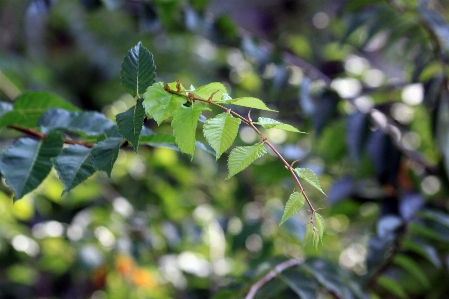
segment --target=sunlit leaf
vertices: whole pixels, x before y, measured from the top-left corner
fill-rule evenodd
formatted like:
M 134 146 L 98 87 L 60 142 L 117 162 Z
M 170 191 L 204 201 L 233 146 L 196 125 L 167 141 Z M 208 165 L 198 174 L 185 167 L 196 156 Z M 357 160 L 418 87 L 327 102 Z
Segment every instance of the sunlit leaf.
M 149 87 L 143 96 L 144 99 L 143 106 L 147 115 L 153 118 L 159 125 L 165 120 L 173 116 L 173 114 L 177 108 L 179 108 L 182 104 L 186 102 L 186 99 L 180 96 L 174 95 L 167 92 L 161 84 L 157 83 Z
M 227 91 L 225 87 L 222 83 L 217 82 L 213 82 L 213 83 L 208 84 L 195 89 L 194 94 L 204 99 L 205 100 L 209 100 L 209 99 L 213 93 L 212 100 L 214 102 L 218 102 L 218 103 L 222 102 L 222 100 L 223 94 L 227 93 Z
M 111 176 L 112 169 L 115 162 L 118 156 L 120 146 L 123 140 L 122 138 L 109 138 L 96 144 L 91 150 L 92 162 L 95 168 L 98 170 L 106 172 L 109 177 Z
M 281 221 L 279 225 L 280 225 L 291 217 L 295 214 L 299 212 L 303 206 L 305 202 L 305 199 L 303 194 L 299 192 L 293 192 L 290 196 L 285 206 L 284 212 Z
M 268 111 L 277 112 L 276 110 L 273 110 L 267 107 L 265 103 L 259 99 L 251 97 L 243 97 L 241 98 L 237 98 L 225 101 L 224 104 L 229 104 L 246 107 L 251 108 Z
M 384 275 L 382 275 L 377 279 L 377 283 L 385 289 L 394 295 L 399 298 L 407 298 L 407 295 L 401 285 L 402 284 L 397 283 L 397 281 L 391 279 Z
M 303 179 L 307 181 L 310 184 L 321 192 L 325 195 L 326 195 L 322 189 L 320 185 L 320 184 L 319 180 L 317 176 L 311 169 L 307 168 L 295 168 L 294 170 L 298 177 Z
M 15 201 L 21 198 L 26 194 L 32 191 L 39 186 L 42 181 L 47 177 L 53 165 L 51 159 L 57 156 L 61 151 L 63 144 L 63 137 L 58 133 L 52 132 L 44 140 L 37 140 L 30 138 L 21 138 L 15 141 L 12 146 L 5 149 L 0 156 L 0 170 L 7 183 L 13 190 L 15 194 Z
M 299 130 L 292 126 L 287 124 L 285 124 L 273 119 L 264 117 L 259 117 L 258 120 L 257 124 L 261 125 L 263 127 L 268 129 L 273 128 L 279 129 L 287 131 L 302 133 L 304 133 L 305 132 L 300 132 Z
M 137 153 L 138 146 L 139 142 L 139 138 L 142 128 L 144 118 L 145 114 L 145 111 L 142 104 L 143 100 L 138 100 L 135 106 L 132 107 L 125 112 L 116 115 L 116 120 L 119 132 L 123 137 L 129 141 L 134 148 Z
M 306 227 L 306 230 L 304 238 L 304 244 L 307 244 L 310 240 L 312 237 L 314 226 L 312 222 L 309 222 Z
M 400 254 L 395 257 L 394 262 L 396 264 L 402 267 L 403 268 L 410 274 L 422 283 L 423 286 L 427 288 L 430 286 L 430 283 L 423 271 L 414 260 L 404 255 Z
M 237 136 L 239 127 L 241 120 L 237 118 L 232 117 L 229 113 L 221 113 L 215 117 L 207 120 L 203 127 L 203 133 L 207 141 L 212 147 L 216 153 L 216 159 L 218 159 L 232 144 Z
M 228 163 L 228 167 L 229 173 L 227 179 L 231 178 L 233 176 L 248 167 L 254 161 L 262 156 L 267 153 L 264 143 L 261 143 L 250 146 L 242 146 L 234 148 L 231 152 L 229 156 Z

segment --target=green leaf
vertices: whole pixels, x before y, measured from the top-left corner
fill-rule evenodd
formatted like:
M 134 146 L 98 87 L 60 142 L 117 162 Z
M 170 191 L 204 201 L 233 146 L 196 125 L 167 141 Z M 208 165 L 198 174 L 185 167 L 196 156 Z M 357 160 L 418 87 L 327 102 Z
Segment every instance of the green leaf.
M 401 284 L 396 283 L 398 282 L 389 278 L 384 275 L 383 275 L 378 278 L 377 283 L 389 292 L 399 298 L 406 298 L 408 297 L 401 285 Z
M 299 192 L 293 192 L 290 196 L 285 206 L 285 208 L 281 221 L 279 225 L 280 225 L 291 217 L 295 214 L 299 212 L 303 206 L 305 202 L 305 199 L 303 194 Z
M 321 192 L 325 195 L 326 195 L 322 189 L 320 185 L 320 184 L 319 180 L 317 176 L 311 169 L 307 168 L 295 168 L 294 170 L 298 177 L 303 179 L 307 181 L 310 184 Z
M 232 117 L 229 113 L 222 113 L 211 119 L 207 120 L 203 127 L 203 133 L 207 141 L 212 147 L 216 153 L 216 159 L 218 159 L 232 144 L 237 136 L 239 127 L 241 120 L 237 118 Z
M 231 104 L 235 105 L 240 106 L 262 110 L 277 112 L 276 110 L 273 110 L 267 107 L 265 103 L 259 99 L 251 97 L 243 97 L 241 98 L 237 98 L 225 101 L 224 104 Z
M 5 149 L 0 156 L 0 170 L 7 183 L 13 190 L 15 194 L 15 201 L 21 198 L 26 194 L 32 191 L 39 186 L 41 182 L 45 179 L 51 170 L 52 166 L 51 158 L 56 157 L 60 152 L 63 145 L 63 139 L 60 133 L 53 132 L 42 140 L 37 140 L 30 138 L 21 138 L 15 141 L 12 146 Z
M 155 72 L 156 68 L 153 57 L 150 51 L 139 42 L 136 46 L 129 50 L 123 61 L 120 74 L 121 76 L 121 82 L 127 92 L 131 94 L 134 97 L 138 96 L 139 98 L 143 94 L 148 87 L 154 83 L 156 74 Z
M 89 136 L 94 136 L 102 134 L 116 126 L 111 120 L 107 119 L 105 115 L 97 112 L 71 112 L 61 109 L 50 109 L 43 114 L 38 123 L 43 133 L 47 133 L 53 131 L 68 131 Z
M 397 255 L 394 260 L 394 263 L 402 267 L 403 268 L 410 274 L 422 283 L 423 286 L 427 288 L 430 287 L 430 283 L 428 279 L 421 268 L 420 268 L 414 260 L 401 254 L 402 255 Z
M 312 222 L 309 222 L 306 227 L 306 231 L 304 237 L 304 244 L 307 244 L 310 240 L 312 236 L 314 228 L 314 226 Z
M 153 85 L 147 89 L 143 96 L 144 99 L 143 106 L 147 115 L 153 118 L 160 125 L 164 120 L 169 118 L 173 116 L 174 111 L 187 101 L 186 99 L 180 96 L 169 94 L 171 93 L 167 92 L 161 84 L 158 83 Z
M 298 130 L 294 127 L 290 125 L 282 123 L 276 120 L 269 118 L 263 117 L 259 117 L 257 124 L 258 124 L 267 129 L 269 129 L 274 128 L 283 130 L 288 131 L 300 133 L 305 133 Z
M 194 104 L 189 107 L 181 106 L 174 112 L 173 119 L 171 125 L 173 129 L 173 134 L 175 137 L 176 143 L 181 151 L 182 152 L 191 155 L 193 159 L 195 149 L 196 135 L 196 129 L 199 117 L 204 109 L 209 109 L 206 105 L 202 104 Z
M 315 220 L 315 224 L 319 234 L 320 239 L 321 241 L 324 233 L 325 226 L 325 223 L 324 219 L 319 213 L 315 212 L 314 214 Z
M 139 141 L 139 137 L 141 132 L 145 114 L 145 111 L 142 104 L 143 100 L 138 100 L 135 106 L 132 107 L 125 112 L 116 115 L 116 120 L 119 132 L 123 137 L 129 141 L 134 148 L 136 152 L 138 147 Z
M 246 168 L 257 159 L 267 153 L 264 143 L 260 143 L 252 146 L 242 146 L 234 148 L 231 152 L 229 156 L 228 163 L 228 171 L 229 173 L 227 179 L 231 178 L 231 177 L 240 172 Z
M 109 138 L 94 145 L 91 151 L 92 160 L 94 167 L 98 170 L 106 172 L 109 178 L 111 175 L 112 169 L 115 162 L 118 156 L 119 151 L 123 138 Z
M 210 96 L 214 94 L 211 101 L 219 103 L 222 102 L 223 93 L 224 94 L 228 93 L 224 85 L 220 83 L 216 82 L 214 82 L 203 86 L 202 86 L 198 88 L 194 91 L 194 94 L 204 99 L 205 100 L 209 100 Z M 216 92 L 215 94 L 213 93 Z
M 312 242 L 315 247 L 316 249 L 318 245 L 319 244 L 320 238 L 319 232 L 315 227 L 312 232 Z
M 159 133 L 161 134 L 157 134 L 141 136 L 140 137 L 139 139 L 141 143 L 150 143 L 148 144 L 155 143 L 169 143 L 176 144 L 175 138 L 173 135 L 164 133 Z
M 91 176 L 96 170 L 92 164 L 92 160 L 90 154 L 92 149 L 79 145 L 69 145 L 61 151 L 60 155 L 52 159 L 54 165 L 60 179 L 64 185 L 64 193 L 68 192 L 72 189 Z
M 5 113 L 0 119 L 0 128 L 11 125 L 16 125 L 28 128 L 34 128 L 38 127 L 38 121 L 43 113 L 52 108 L 59 108 L 71 111 L 78 111 L 80 110 L 76 107 L 57 96 L 53 94 L 45 92 L 38 91 L 36 92 L 27 92 L 18 97 L 14 103 L 14 110 Z

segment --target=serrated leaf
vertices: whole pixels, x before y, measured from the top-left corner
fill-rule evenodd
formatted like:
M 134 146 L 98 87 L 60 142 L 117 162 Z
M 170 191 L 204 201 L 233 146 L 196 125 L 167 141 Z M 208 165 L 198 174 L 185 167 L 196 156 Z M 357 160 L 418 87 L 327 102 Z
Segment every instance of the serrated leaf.
M 402 255 L 397 255 L 394 260 L 394 263 L 400 266 L 419 281 L 421 282 L 424 287 L 428 288 L 430 285 L 430 283 L 428 279 L 417 263 L 410 258 L 406 257 L 407 256 L 400 254 Z
M 108 138 L 96 144 L 95 144 L 91 151 L 92 161 L 94 167 L 98 170 L 106 172 L 109 178 L 111 175 L 112 169 L 115 162 L 118 156 L 120 146 L 123 140 L 122 138 Z
M 71 112 L 61 109 L 50 109 L 45 112 L 39 120 L 38 124 L 40 127 L 42 132 L 46 133 L 57 130 L 58 131 L 68 131 L 89 136 L 94 136 L 102 134 L 116 126 L 111 120 L 107 119 L 105 115 L 97 112 Z
M 283 130 L 288 131 L 300 133 L 305 133 L 300 131 L 294 127 L 290 125 L 286 124 L 283 123 L 273 119 L 264 117 L 259 117 L 258 120 L 257 124 L 258 124 L 267 129 L 269 129 L 274 128 Z
M 169 118 L 173 116 L 174 111 L 187 101 L 186 99 L 180 96 L 174 95 L 167 92 L 161 84 L 157 83 L 149 87 L 143 96 L 144 99 L 143 106 L 147 115 L 151 117 L 160 125 L 164 120 Z
M 218 82 L 214 82 L 200 87 L 196 89 L 195 88 L 194 94 L 204 99 L 205 100 L 209 100 L 210 96 L 215 92 L 217 92 L 213 95 L 212 100 L 213 102 L 217 102 L 218 103 L 222 102 L 222 98 L 223 94 L 227 93 L 227 91 L 224 85 Z
M 232 144 L 237 136 L 239 127 L 241 120 L 237 118 L 232 117 L 229 113 L 221 113 L 215 117 L 206 121 L 203 127 L 203 133 L 207 141 L 215 151 L 217 160 Z
M 234 148 L 231 152 L 228 159 L 228 175 L 227 179 L 231 178 L 231 177 L 240 172 L 246 168 L 257 159 L 267 153 L 264 143 L 261 143 L 250 146 L 242 146 Z
M 295 214 L 299 212 L 303 206 L 305 202 L 305 199 L 303 194 L 299 192 L 293 192 L 290 196 L 285 206 L 284 212 L 281 221 L 279 225 L 280 225 L 291 217 Z
M 312 235 L 312 242 L 315 247 L 316 249 L 318 245 L 320 240 L 320 235 L 319 231 L 315 228 L 313 228 Z
M 202 104 L 194 104 L 189 107 L 181 106 L 174 112 L 173 119 L 171 125 L 173 129 L 173 134 L 175 137 L 176 143 L 181 152 L 191 155 L 193 159 L 195 148 L 196 139 L 195 139 L 198 120 L 203 110 L 209 109 L 206 105 Z
M 295 168 L 294 170 L 298 177 L 303 179 L 307 181 L 310 184 L 321 192 L 325 195 L 326 195 L 322 189 L 320 185 L 320 184 L 319 180 L 317 176 L 311 169 L 307 168 Z
M 131 94 L 134 97 L 138 96 L 139 98 L 143 94 L 148 87 L 154 83 L 156 74 L 155 72 L 156 68 L 153 57 L 150 51 L 139 42 L 136 46 L 129 50 L 123 61 L 120 74 L 121 76 L 121 82 L 127 92 Z
M 251 97 L 243 97 L 241 98 L 237 98 L 225 101 L 224 104 L 229 104 L 246 107 L 251 108 L 268 111 L 277 112 L 276 110 L 273 110 L 267 107 L 265 103 L 259 99 Z
M 319 213 L 315 212 L 314 214 L 315 220 L 315 224 L 319 234 L 320 239 L 321 241 L 324 233 L 325 226 L 325 223 L 324 219 Z
M 64 193 L 68 192 L 84 181 L 97 171 L 92 164 L 92 160 L 90 154 L 92 149 L 79 145 L 69 145 L 61 151 L 60 155 L 52 159 L 52 161 L 60 179 L 64 185 Z
M 15 141 L 12 146 L 5 149 L 0 156 L 0 170 L 7 183 L 13 190 L 15 194 L 14 200 L 18 200 L 28 193 L 32 191 L 39 186 L 41 182 L 45 179 L 51 170 L 52 166 L 51 158 L 56 157 L 61 151 L 63 144 L 63 139 L 60 133 L 52 132 L 44 140 L 38 140 L 30 138 L 21 138 Z
M 142 130 L 142 127 L 145 114 L 145 111 L 142 104 L 143 100 L 138 100 L 135 106 L 132 107 L 125 112 L 116 115 L 116 120 L 119 132 L 123 137 L 129 141 L 137 153 L 139 141 L 139 137 Z
M 377 279 L 377 283 L 385 289 L 394 295 L 398 298 L 407 298 L 407 295 L 401 285 L 401 284 L 396 283 L 398 282 L 389 278 L 384 275 L 382 275 Z
M 306 227 L 306 231 L 304 237 L 304 244 L 307 244 L 311 238 L 313 233 L 314 226 L 312 222 L 309 222 Z
M 71 111 L 79 111 L 79 109 L 68 102 L 53 94 L 46 92 L 37 91 L 35 92 L 28 92 L 23 94 L 16 99 L 14 103 L 14 110 L 4 113 L 0 119 L 0 128 L 11 125 L 16 125 L 28 128 L 34 128 L 38 127 L 38 121 L 42 114 L 49 109 L 55 108 L 59 108 Z

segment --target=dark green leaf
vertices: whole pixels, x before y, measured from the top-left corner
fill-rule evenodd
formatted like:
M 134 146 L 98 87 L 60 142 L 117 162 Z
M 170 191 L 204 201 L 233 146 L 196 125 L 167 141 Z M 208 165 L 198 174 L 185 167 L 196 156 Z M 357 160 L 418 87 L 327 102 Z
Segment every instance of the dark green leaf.
M 41 182 L 45 179 L 51 170 L 52 166 L 51 158 L 56 157 L 60 152 L 63 145 L 63 138 L 59 133 L 53 132 L 47 136 L 44 140 L 37 140 L 29 138 L 21 138 L 15 141 L 12 146 L 5 149 L 0 156 L 0 170 L 7 183 L 13 190 L 15 194 L 15 201 L 21 198 L 26 194 L 32 191 L 39 186 Z
M 115 162 L 118 156 L 119 151 L 123 138 L 109 138 L 98 143 L 92 148 L 91 152 L 92 160 L 93 164 L 96 169 L 101 171 L 105 171 L 110 178 L 112 169 Z
M 129 50 L 123 61 L 120 74 L 122 84 L 127 92 L 136 98 L 136 96 L 141 97 L 145 90 L 155 82 L 156 72 L 155 74 L 156 67 L 154 63 L 153 55 L 139 42 L 136 46 Z
M 145 111 L 142 104 L 143 100 L 138 100 L 135 106 L 131 107 L 130 109 L 125 112 L 116 115 L 116 120 L 118 128 L 119 133 L 132 144 L 136 152 L 138 147 L 139 142 L 139 138 L 142 128 L 144 118 L 145 114 Z
M 297 271 L 289 270 L 290 271 L 285 271 L 279 274 L 280 279 L 284 281 L 301 299 L 316 299 L 316 291 L 318 288 L 318 284 L 313 280 L 308 277 Z
M 428 288 L 430 285 L 430 283 L 428 279 L 425 275 L 423 271 L 425 269 L 421 269 L 415 261 L 410 258 L 406 256 L 401 254 L 402 255 L 397 255 L 394 260 L 394 263 L 401 266 L 403 268 L 410 274 L 422 283 L 424 287 Z
M 398 298 L 406 298 L 408 297 L 401 285 L 397 283 L 397 281 L 391 279 L 384 275 L 378 278 L 377 283 L 385 289 L 391 293 Z

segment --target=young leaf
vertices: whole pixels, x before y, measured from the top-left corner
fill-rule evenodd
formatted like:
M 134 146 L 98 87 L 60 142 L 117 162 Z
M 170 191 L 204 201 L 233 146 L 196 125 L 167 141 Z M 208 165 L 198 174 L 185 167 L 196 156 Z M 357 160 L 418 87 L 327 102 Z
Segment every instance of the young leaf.
M 60 152 L 63 145 L 63 139 L 60 133 L 52 132 L 44 140 L 37 140 L 30 138 L 21 138 L 15 141 L 12 146 L 5 149 L 0 156 L 0 170 L 7 183 L 13 190 L 15 194 L 14 200 L 18 200 L 28 193 L 32 191 L 39 186 L 41 182 L 45 179 L 51 170 L 52 166 L 51 158 L 56 157 Z
M 318 231 L 319 237 L 321 241 L 324 233 L 325 226 L 325 222 L 323 218 L 319 213 L 315 212 L 314 214 L 315 220 L 315 224 Z
M 157 83 L 149 87 L 143 96 L 144 99 L 143 106 L 147 115 L 153 118 L 159 125 L 166 119 L 171 117 L 176 109 L 186 102 L 186 99 L 180 96 L 169 94 L 171 93 L 167 92 L 161 84 Z
M 139 99 L 136 104 L 136 105 L 132 107 L 125 112 L 116 115 L 116 120 L 118 128 L 119 133 L 126 139 L 130 142 L 136 152 L 138 147 L 139 142 L 139 138 L 142 128 L 144 118 L 145 114 L 145 111 L 142 104 L 143 100 Z
M 259 99 L 251 97 L 243 97 L 241 98 L 237 98 L 226 101 L 224 104 L 231 104 L 235 105 L 240 106 L 262 110 L 277 112 L 276 110 L 273 110 L 267 107 L 264 102 Z
M 298 177 L 303 179 L 307 181 L 310 184 L 321 192 L 325 195 L 326 195 L 322 189 L 320 185 L 318 177 L 316 175 L 311 169 L 307 168 L 295 168 L 294 170 Z
M 211 101 L 219 103 L 222 102 L 222 98 L 223 94 L 227 93 L 227 91 L 224 85 L 220 83 L 216 82 L 214 82 L 203 86 L 202 86 L 198 88 L 194 91 L 194 94 L 206 100 L 210 100 L 209 99 L 212 94 L 214 94 Z
M 37 92 L 27 92 L 18 97 L 14 103 L 14 110 L 5 113 L 0 119 L 0 128 L 11 125 L 17 125 L 28 128 L 34 128 L 38 127 L 38 121 L 43 113 L 52 108 L 59 108 L 71 111 L 79 111 L 79 109 L 66 101 L 55 95 L 47 92 L 35 91 Z
M 295 214 L 300 211 L 304 204 L 305 203 L 305 199 L 303 194 L 299 192 L 293 192 L 290 196 L 285 206 L 285 208 L 281 221 L 279 225 L 280 225 L 291 217 Z
M 419 267 L 415 261 L 401 254 L 402 255 L 397 255 L 394 260 L 394 263 L 400 266 L 405 269 L 405 270 L 419 281 L 421 282 L 424 287 L 428 288 L 430 285 L 430 283 L 428 279 L 421 268 Z
M 305 133 L 300 131 L 294 127 L 290 125 L 282 123 L 276 120 L 269 118 L 263 117 L 259 117 L 258 122 L 257 124 L 261 125 L 263 127 L 268 129 L 273 128 L 279 129 L 287 131 L 295 132 L 300 133 Z
M 91 149 L 80 145 L 69 145 L 61 151 L 60 155 L 52 159 L 54 165 L 60 179 L 64 185 L 64 193 L 68 192 L 72 189 L 91 176 L 96 170 L 92 164 L 92 160 L 90 155 Z
M 203 128 L 203 133 L 207 141 L 212 147 L 215 151 L 217 160 L 232 144 L 237 136 L 238 130 L 241 120 L 237 118 L 232 117 L 229 113 L 221 113 L 215 117 L 206 121 Z
M 173 129 L 173 134 L 175 137 L 176 142 L 181 152 L 191 155 L 193 159 L 195 148 L 195 143 L 196 129 L 199 117 L 204 109 L 209 109 L 206 105 L 202 104 L 194 104 L 189 107 L 181 106 L 174 112 L 173 119 L 171 125 Z
M 314 227 L 313 223 L 311 222 L 309 222 L 306 227 L 306 231 L 304 237 L 304 244 L 307 244 L 311 238 L 313 233 Z
M 242 146 L 234 148 L 231 152 L 229 156 L 228 163 L 228 171 L 229 173 L 227 179 L 231 178 L 233 176 L 243 170 L 250 165 L 254 161 L 262 156 L 267 153 L 264 143 L 260 143 L 250 146 Z
M 139 42 L 136 46 L 129 50 L 123 61 L 120 74 L 121 76 L 121 82 L 127 92 L 131 94 L 134 97 L 140 97 L 150 85 L 154 83 L 156 74 L 155 72 L 156 68 L 153 57 L 149 50 L 146 48 Z
M 320 239 L 319 231 L 315 228 L 313 228 L 312 235 L 312 242 L 315 247 L 316 249 L 319 243 Z
M 93 164 L 96 169 L 101 171 L 105 171 L 110 178 L 112 169 L 115 162 L 118 156 L 119 151 L 123 138 L 108 138 L 98 143 L 92 148 L 91 152 L 92 160 Z

